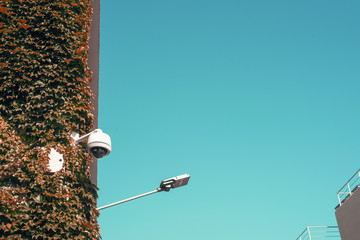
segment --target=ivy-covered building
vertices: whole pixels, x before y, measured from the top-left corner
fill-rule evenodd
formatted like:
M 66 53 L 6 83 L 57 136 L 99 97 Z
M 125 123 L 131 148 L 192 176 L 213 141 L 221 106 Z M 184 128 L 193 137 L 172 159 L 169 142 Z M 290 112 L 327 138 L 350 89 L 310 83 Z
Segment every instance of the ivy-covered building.
M 98 31 L 92 40 L 94 49 L 90 51 L 93 61 L 89 61 L 89 43 L 93 8 L 89 0 L 2 0 L 0 4 L 0 173 L 0 239 L 100 239 L 97 217 L 99 213 L 96 209 L 97 190 L 96 185 L 96 163 L 92 161 L 85 146 L 72 144 L 71 132 L 87 133 L 96 125 L 97 103 L 98 69 Z M 48 167 L 51 148 L 62 154 L 64 162 L 61 171 L 51 172 Z M 92 183 L 90 179 L 90 165 L 92 165 Z M 95 4 L 94 10 L 98 11 L 98 0 Z M 92 69 L 88 68 L 92 63 Z

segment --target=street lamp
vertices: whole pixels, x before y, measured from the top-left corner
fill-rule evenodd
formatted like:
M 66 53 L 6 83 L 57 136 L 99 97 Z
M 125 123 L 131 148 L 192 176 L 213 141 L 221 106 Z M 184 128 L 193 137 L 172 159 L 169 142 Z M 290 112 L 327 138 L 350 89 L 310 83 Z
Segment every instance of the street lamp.
M 123 200 L 107 205 L 97 208 L 97 210 L 101 210 L 107 208 L 120 204 L 139 198 L 150 195 L 155 193 L 164 191 L 168 192 L 171 188 L 175 188 L 187 185 L 188 181 L 189 181 L 190 175 L 188 174 L 184 174 L 182 175 L 164 180 L 161 182 L 159 187 L 155 190 L 133 197 Z

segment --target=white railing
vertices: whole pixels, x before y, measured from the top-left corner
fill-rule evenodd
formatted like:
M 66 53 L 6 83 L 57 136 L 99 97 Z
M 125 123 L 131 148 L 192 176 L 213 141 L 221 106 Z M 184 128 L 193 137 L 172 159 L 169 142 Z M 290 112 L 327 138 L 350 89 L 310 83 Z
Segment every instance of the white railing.
M 319 240 L 323 239 L 332 238 L 332 240 L 341 240 L 339 231 L 337 226 L 309 226 L 304 230 L 296 240 Z
M 338 200 L 339 202 L 339 206 L 341 206 L 346 199 L 347 197 L 351 196 L 360 184 L 360 168 L 350 179 L 337 193 Z

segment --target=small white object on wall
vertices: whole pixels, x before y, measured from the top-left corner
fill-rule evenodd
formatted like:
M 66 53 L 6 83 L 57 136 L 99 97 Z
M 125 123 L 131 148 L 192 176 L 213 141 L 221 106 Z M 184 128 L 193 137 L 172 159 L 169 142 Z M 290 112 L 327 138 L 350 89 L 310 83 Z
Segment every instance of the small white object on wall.
M 54 173 L 62 169 L 63 167 L 64 161 L 63 154 L 60 153 L 53 148 L 52 147 L 49 156 L 50 160 L 49 161 L 48 168 L 50 171 L 50 172 Z

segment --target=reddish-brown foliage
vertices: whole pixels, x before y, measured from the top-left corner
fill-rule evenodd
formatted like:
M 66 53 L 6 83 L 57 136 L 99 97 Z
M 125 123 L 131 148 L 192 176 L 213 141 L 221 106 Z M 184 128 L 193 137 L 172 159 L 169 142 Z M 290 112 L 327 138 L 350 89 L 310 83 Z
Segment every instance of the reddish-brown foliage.
M 91 106 L 90 101 L 92 94 L 88 84 L 91 74 L 87 66 L 88 44 L 91 10 L 89 0 L 61 0 L 57 1 L 37 0 L 2 0 L 0 6 L 0 166 L 0 239 L 100 239 L 97 221 L 98 212 L 95 208 L 97 195 L 96 188 L 89 180 L 89 164 L 91 160 L 83 145 L 71 146 L 70 132 L 75 131 L 84 134 L 92 128 L 93 117 L 90 112 Z M 65 165 L 64 169 L 53 174 L 49 173 L 46 166 L 51 147 L 64 154 Z

